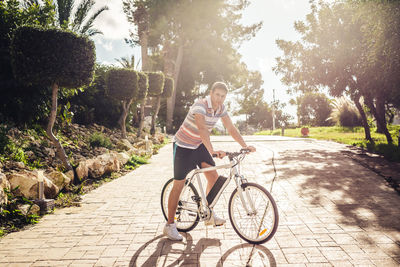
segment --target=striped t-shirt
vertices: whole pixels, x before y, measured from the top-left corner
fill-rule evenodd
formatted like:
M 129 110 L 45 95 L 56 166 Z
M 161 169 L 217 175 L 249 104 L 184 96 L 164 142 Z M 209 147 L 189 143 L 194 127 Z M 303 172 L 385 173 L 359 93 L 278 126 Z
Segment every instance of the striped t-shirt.
M 210 96 L 205 97 L 207 98 L 200 99 L 193 104 L 190 109 L 184 121 L 174 137 L 174 141 L 178 146 L 191 149 L 195 149 L 201 145 L 202 141 L 197 126 L 195 122 L 195 114 L 199 114 L 204 115 L 207 129 L 211 132 L 212 129 L 220 118 L 227 115 L 227 111 L 225 105 L 217 109 L 219 110 L 214 111 L 212 107 Z

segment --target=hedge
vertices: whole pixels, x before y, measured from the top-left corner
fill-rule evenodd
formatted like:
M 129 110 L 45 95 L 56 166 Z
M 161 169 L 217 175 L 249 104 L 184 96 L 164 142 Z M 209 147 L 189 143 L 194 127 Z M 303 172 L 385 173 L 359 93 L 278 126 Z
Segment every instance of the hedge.
M 168 98 L 172 96 L 174 85 L 174 80 L 170 77 L 165 77 L 164 87 L 162 95 L 163 98 Z
M 148 77 L 149 83 L 148 95 L 152 97 L 160 96 L 163 92 L 165 75 L 161 72 L 148 72 L 146 73 Z
M 142 101 L 147 96 L 148 92 L 149 84 L 148 80 L 148 76 L 144 73 L 142 72 L 138 72 L 139 79 L 138 80 L 138 94 L 137 99 L 138 101 Z
M 120 100 L 129 100 L 137 97 L 138 89 L 138 76 L 137 72 L 131 69 L 127 68 L 111 68 L 106 75 L 107 93 L 110 97 Z
M 12 39 L 11 46 L 11 53 L 14 76 L 19 80 L 28 85 L 39 84 L 43 86 L 50 86 L 56 83 L 61 87 L 68 88 L 75 88 L 89 84 L 93 78 L 95 63 L 95 45 L 88 37 L 79 36 L 72 32 L 54 28 L 46 29 L 35 26 L 22 26 L 17 28 Z

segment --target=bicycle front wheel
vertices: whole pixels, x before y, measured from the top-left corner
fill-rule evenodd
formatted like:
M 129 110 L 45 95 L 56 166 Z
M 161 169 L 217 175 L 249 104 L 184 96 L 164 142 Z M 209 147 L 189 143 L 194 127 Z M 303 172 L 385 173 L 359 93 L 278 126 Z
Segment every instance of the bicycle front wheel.
M 271 194 L 262 186 L 254 183 L 246 183 L 242 185 L 243 191 L 241 195 L 237 188 L 233 192 L 229 201 L 229 215 L 231 223 L 236 233 L 243 239 L 252 244 L 261 244 L 271 239 L 275 233 L 277 229 L 279 219 L 277 206 Z
M 175 221 L 178 231 L 184 232 L 188 232 L 196 227 L 198 223 L 200 218 L 197 211 L 198 209 L 197 204 L 192 197 L 199 198 L 199 194 L 193 184 L 190 183 L 189 185 L 185 186 L 179 200 L 175 216 Z M 161 198 L 161 206 L 163 214 L 165 219 L 168 220 L 168 202 L 169 196 L 173 186 L 173 179 L 169 179 L 162 189 Z

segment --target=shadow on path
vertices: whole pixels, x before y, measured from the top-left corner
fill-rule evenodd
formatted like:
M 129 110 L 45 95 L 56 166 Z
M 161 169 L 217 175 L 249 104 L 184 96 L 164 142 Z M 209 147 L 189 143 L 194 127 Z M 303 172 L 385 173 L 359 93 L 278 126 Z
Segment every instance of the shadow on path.
M 365 227 L 371 226 L 388 230 L 400 231 L 400 214 L 399 209 L 400 203 L 400 199 L 393 189 L 386 185 L 382 178 L 355 162 L 349 159 L 339 152 L 329 152 L 313 149 L 297 151 L 287 150 L 280 153 L 280 157 L 277 161 L 278 167 L 278 179 L 285 180 L 291 184 L 299 196 L 308 200 L 311 204 L 329 208 L 339 211 L 341 216 L 338 216 L 337 221 L 344 224 Z
M 221 246 L 221 240 L 212 238 L 202 238 L 194 245 L 192 237 L 189 233 L 182 233 L 187 238 L 182 241 L 171 241 L 162 235 L 157 236 L 144 244 L 139 248 L 133 256 L 129 264 L 130 267 L 143 266 L 172 266 L 199 265 L 201 255 L 208 247 L 214 247 L 218 252 L 214 254 L 219 254 L 220 249 L 216 249 Z M 233 247 L 225 252 L 215 265 L 218 266 L 276 266 L 276 262 L 272 253 L 266 247 L 259 245 L 245 244 L 241 244 Z M 205 260 L 209 263 L 206 255 Z

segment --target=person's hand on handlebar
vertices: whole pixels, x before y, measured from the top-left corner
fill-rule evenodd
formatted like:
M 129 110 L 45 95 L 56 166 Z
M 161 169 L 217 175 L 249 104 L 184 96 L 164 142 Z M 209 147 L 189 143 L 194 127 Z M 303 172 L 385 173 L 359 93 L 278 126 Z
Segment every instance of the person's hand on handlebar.
M 219 151 L 213 151 L 212 155 L 213 157 L 217 157 L 221 159 L 225 157 L 226 156 L 226 152 L 218 150 Z
M 252 146 L 247 146 L 245 147 L 244 147 L 241 149 L 248 150 L 251 152 L 255 152 L 256 150 L 256 148 Z

